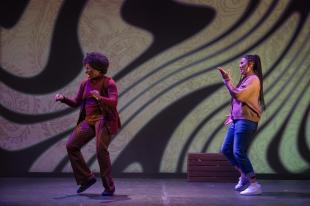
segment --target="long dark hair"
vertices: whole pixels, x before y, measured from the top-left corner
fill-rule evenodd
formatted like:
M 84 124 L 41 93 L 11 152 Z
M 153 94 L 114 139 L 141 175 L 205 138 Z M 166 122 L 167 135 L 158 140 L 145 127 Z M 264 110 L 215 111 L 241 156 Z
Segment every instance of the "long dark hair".
M 244 58 L 246 58 L 248 61 L 248 63 L 252 62 L 253 64 L 253 70 L 255 74 L 256 74 L 260 81 L 260 91 L 259 100 L 262 110 L 264 110 L 266 109 L 265 100 L 264 102 L 263 85 L 263 78 L 261 62 L 260 57 L 257 55 L 245 55 Z

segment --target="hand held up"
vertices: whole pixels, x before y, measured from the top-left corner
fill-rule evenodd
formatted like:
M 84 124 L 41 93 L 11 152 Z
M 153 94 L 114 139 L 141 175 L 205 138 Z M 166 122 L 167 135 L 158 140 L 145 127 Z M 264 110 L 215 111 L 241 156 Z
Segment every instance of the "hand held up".
M 225 70 L 223 67 L 219 67 L 217 68 L 220 73 L 221 73 L 222 77 L 224 80 L 228 80 L 231 79 L 230 74 L 230 72 Z
M 91 90 L 93 91 L 90 91 L 90 93 L 94 99 L 95 98 L 97 101 L 100 96 L 99 91 L 95 90 Z
M 56 94 L 55 97 L 55 101 L 62 101 L 64 98 L 65 97 L 61 94 Z

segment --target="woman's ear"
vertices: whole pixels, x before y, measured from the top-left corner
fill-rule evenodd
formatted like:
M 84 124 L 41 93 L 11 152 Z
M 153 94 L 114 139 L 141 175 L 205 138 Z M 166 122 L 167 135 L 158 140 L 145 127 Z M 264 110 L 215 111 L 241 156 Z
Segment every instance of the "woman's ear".
M 248 65 L 249 63 L 248 67 L 253 71 L 254 71 L 254 62 L 249 62 Z

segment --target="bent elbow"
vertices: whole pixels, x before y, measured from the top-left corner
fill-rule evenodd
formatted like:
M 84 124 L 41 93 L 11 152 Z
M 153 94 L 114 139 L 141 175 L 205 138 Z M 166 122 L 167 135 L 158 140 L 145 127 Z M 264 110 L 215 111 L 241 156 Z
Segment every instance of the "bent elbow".
M 116 99 L 115 101 L 112 102 L 112 106 L 116 108 L 118 103 Z
M 240 93 L 234 93 L 233 92 L 232 97 L 239 101 L 244 101 L 245 100 L 244 95 L 243 95 Z

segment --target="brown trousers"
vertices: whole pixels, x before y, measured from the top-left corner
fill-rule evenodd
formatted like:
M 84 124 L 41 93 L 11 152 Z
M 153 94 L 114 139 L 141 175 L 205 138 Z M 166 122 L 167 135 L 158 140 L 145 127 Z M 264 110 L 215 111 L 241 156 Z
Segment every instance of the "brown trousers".
M 115 188 L 111 173 L 112 173 L 111 161 L 109 156 L 108 147 L 111 141 L 112 136 L 108 132 L 104 124 L 105 124 L 104 120 L 100 120 L 96 121 L 95 125 L 91 125 L 84 120 L 76 126 L 69 138 L 66 146 L 68 154 L 75 177 L 76 181 L 78 185 L 82 185 L 95 176 L 90 170 L 85 161 L 80 150 L 86 144 L 95 136 L 96 138 L 96 154 L 100 169 L 100 174 L 102 181 L 103 186 L 107 192 L 108 191 L 114 192 Z

